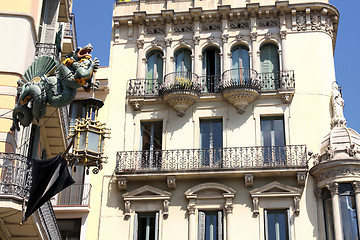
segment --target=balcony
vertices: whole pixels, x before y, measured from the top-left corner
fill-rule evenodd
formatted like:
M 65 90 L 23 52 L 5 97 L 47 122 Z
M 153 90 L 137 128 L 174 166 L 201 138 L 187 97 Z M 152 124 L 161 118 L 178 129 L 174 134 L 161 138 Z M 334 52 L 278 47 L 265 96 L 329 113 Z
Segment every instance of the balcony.
M 55 60 L 59 61 L 59 51 L 56 45 L 55 44 L 47 43 L 36 43 L 36 48 L 35 57 L 36 59 L 41 57 L 44 56 L 48 56 L 54 59 Z
M 291 101 L 295 91 L 295 75 L 293 70 L 283 70 L 285 71 L 281 71 L 273 73 L 261 73 L 259 74 L 259 78 L 261 82 L 261 90 L 264 94 L 268 94 L 275 91 L 279 94 L 284 102 L 284 103 L 288 103 Z
M 292 175 L 299 171 L 307 171 L 307 149 L 305 145 L 288 145 L 286 146 L 280 146 L 266 147 L 262 146 L 250 147 L 234 147 L 215 149 L 186 149 L 147 151 L 123 151 L 117 152 L 117 159 L 116 172 L 117 176 L 136 177 L 156 175 L 156 176 L 169 175 L 196 176 L 212 174 L 222 176 L 226 173 L 232 173 L 232 175 L 243 175 L 250 172 L 259 175 L 273 174 Z
M 222 79 L 218 86 L 224 98 L 237 109 L 238 114 L 243 114 L 247 106 L 256 99 L 259 94 L 261 88 L 259 76 L 255 70 L 242 68 L 226 70 L 223 74 Z
M 196 100 L 198 98 L 202 88 L 199 79 L 198 75 L 194 74 L 194 73 L 182 71 L 183 72 L 175 72 L 167 74 L 164 78 L 164 82 L 160 85 L 159 89 L 159 93 L 162 97 L 170 106 L 174 108 L 177 113 L 180 117 L 184 116 L 185 112 Z
M 81 183 L 83 184 L 74 184 L 64 190 L 57 195 L 52 201 L 53 206 L 56 207 L 88 207 L 90 203 L 91 184 L 87 184 Z

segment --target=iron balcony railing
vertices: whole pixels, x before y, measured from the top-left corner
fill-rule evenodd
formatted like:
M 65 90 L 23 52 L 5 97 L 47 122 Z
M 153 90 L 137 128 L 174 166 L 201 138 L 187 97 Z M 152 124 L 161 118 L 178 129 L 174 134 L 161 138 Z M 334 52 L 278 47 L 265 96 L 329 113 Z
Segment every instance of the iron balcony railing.
M 237 147 L 206 149 L 187 149 L 167 150 L 123 151 L 117 152 L 117 164 L 116 169 L 119 174 L 131 172 L 142 172 L 153 171 L 157 172 L 164 171 L 197 171 L 202 170 L 225 169 L 257 169 L 293 167 L 307 167 L 307 150 L 305 145 L 289 145 L 285 146 L 277 146 Z
M 259 73 L 259 78 L 261 82 L 261 90 L 264 91 L 270 90 L 285 89 L 294 89 L 295 87 L 295 75 L 293 70 L 284 70 L 284 71 L 264 73 Z
M 77 46 L 77 45 L 76 25 L 75 24 L 75 16 L 72 12 L 69 17 L 69 21 L 66 25 L 64 32 L 64 36 L 67 37 L 73 38 L 75 50 Z
M 208 75 L 204 76 L 200 76 L 200 79 L 202 87 L 202 92 L 200 92 L 204 94 L 211 93 L 220 93 L 218 86 L 221 80 L 221 75 Z
M 89 206 L 90 202 L 91 184 L 76 184 L 76 183 L 60 192 L 53 202 L 53 206 Z
M 36 49 L 35 58 L 37 59 L 43 56 L 48 56 L 58 61 L 59 61 L 59 51 L 56 45 L 55 44 L 47 43 L 36 43 Z
M 138 97 L 153 96 L 151 97 L 158 96 L 159 96 L 159 87 L 162 81 L 162 79 L 151 79 L 130 79 L 128 83 L 127 94 L 129 96 Z
M 259 77 L 259 75 L 256 71 L 252 69 L 240 68 L 234 68 L 236 69 L 231 69 L 224 72 L 222 76 L 222 78 L 219 84 L 218 85 L 219 90 L 221 91 L 227 88 L 248 88 L 260 91 L 261 85 Z
M 178 72 L 173 72 L 165 75 L 164 80 L 164 82 L 160 85 L 159 89 L 159 93 L 161 94 L 167 92 L 177 90 L 190 90 L 194 91 L 201 92 L 202 88 L 200 80 L 198 75 L 194 73 L 185 71 L 180 71 Z
M 31 169 L 28 162 L 27 163 L 27 158 L 21 155 L 10 153 L 0 153 L 0 195 L 13 196 L 21 198 L 28 198 L 29 192 L 31 185 Z

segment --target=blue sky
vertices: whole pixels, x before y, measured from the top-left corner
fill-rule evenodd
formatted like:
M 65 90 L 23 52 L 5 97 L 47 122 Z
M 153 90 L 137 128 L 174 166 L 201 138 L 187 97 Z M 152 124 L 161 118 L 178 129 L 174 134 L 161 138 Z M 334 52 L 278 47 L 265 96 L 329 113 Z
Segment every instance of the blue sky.
M 358 70 L 356 64 L 355 57 L 360 55 L 360 49 L 355 46 L 359 41 L 360 37 L 359 24 L 357 24 L 356 17 L 360 8 L 360 0 L 330 0 L 330 3 L 336 6 L 340 12 L 340 21 L 338 31 L 335 55 L 336 78 L 343 91 L 343 95 L 345 102 L 345 116 L 348 122 L 348 126 L 360 132 L 360 113 L 359 109 L 360 87 L 360 67 Z M 100 1 L 90 0 L 84 1 L 74 0 L 74 7 L 73 11 L 76 17 L 76 27 L 78 42 L 78 46 L 84 46 L 89 43 L 93 44 L 94 50 L 93 55 L 99 58 L 101 66 L 108 66 L 109 59 L 112 19 L 112 15 L 114 0 L 104 0 Z M 359 69 L 359 75 L 356 74 Z

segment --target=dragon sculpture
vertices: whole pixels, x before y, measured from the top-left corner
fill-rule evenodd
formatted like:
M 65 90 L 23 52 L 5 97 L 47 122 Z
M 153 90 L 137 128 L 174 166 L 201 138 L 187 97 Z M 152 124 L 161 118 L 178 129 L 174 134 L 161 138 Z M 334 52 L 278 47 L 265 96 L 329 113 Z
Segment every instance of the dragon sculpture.
M 34 61 L 22 77 L 18 82 L 18 102 L 13 111 L 13 126 L 19 131 L 19 123 L 23 126 L 29 126 L 35 117 L 37 121 L 45 116 L 47 103 L 56 108 L 63 107 L 71 103 L 75 97 L 78 88 L 83 87 L 88 92 L 92 89 L 98 89 L 98 82 L 95 81 L 94 74 L 99 67 L 99 60 L 96 58 L 92 59 L 90 54 L 93 49 L 90 44 L 69 54 L 62 64 L 49 57 L 44 56 Z

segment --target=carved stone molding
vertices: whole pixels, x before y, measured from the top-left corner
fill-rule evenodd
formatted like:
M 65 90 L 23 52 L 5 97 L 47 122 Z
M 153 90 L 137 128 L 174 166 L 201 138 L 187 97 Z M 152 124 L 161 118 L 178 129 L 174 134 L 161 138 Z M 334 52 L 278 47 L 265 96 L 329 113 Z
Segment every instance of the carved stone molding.
M 222 34 L 221 39 L 223 43 L 228 43 L 229 35 L 230 34 Z
M 331 183 L 327 185 L 326 186 L 327 189 L 331 192 L 331 196 L 338 195 L 338 191 L 339 185 L 337 182 L 332 182 L 334 183 Z
M 125 178 L 118 178 L 117 181 L 119 190 L 122 191 L 126 191 L 127 189 L 127 179 Z
M 300 197 L 296 196 L 293 198 L 294 202 L 294 213 L 297 215 L 299 215 L 300 211 Z
M 329 146 L 325 149 L 325 153 L 326 155 L 328 160 L 334 159 L 333 158 L 335 154 L 335 148 L 331 147 L 333 146 Z
M 167 217 L 169 213 L 169 211 L 170 201 L 166 199 L 166 200 L 163 201 L 163 213 L 164 217 Z
M 194 198 L 190 198 L 189 201 L 187 208 L 189 215 L 195 214 L 196 204 L 196 199 Z
M 163 98 L 167 103 L 170 106 L 174 108 L 177 113 L 178 116 L 181 117 L 185 115 L 185 111 L 187 110 L 189 106 L 193 105 L 198 97 L 199 97 L 197 93 L 197 92 L 189 90 L 190 91 L 184 90 L 177 90 L 179 91 L 174 91 L 166 93 L 163 94 Z
M 195 45 L 198 45 L 200 41 L 200 36 L 193 36 L 193 41 Z
M 214 43 L 214 37 L 208 37 L 207 40 L 209 43 Z
M 360 193 L 360 181 L 355 181 L 351 184 L 353 185 L 353 189 L 355 193 Z
M 270 38 L 271 40 L 272 34 L 270 33 L 266 33 L 265 35 L 265 39 L 269 40 Z
M 329 179 L 333 179 L 339 177 L 353 176 L 360 177 L 360 168 L 345 167 L 341 167 L 333 170 L 328 170 L 319 174 L 316 176 L 315 177 L 315 182 L 318 183 L 324 180 Z M 316 165 L 319 166 L 321 165 Z
M 138 49 L 143 49 L 144 45 L 144 40 L 140 39 L 137 40 L 137 45 Z
M 153 40 L 152 42 L 151 40 L 151 45 L 154 46 L 158 46 L 159 44 L 157 40 Z
M 179 43 L 182 45 L 186 45 L 187 43 L 185 39 L 184 38 L 180 38 L 182 39 L 179 39 Z
M 245 186 L 248 187 L 253 187 L 253 174 L 245 174 L 244 178 L 245 180 Z
M 129 201 L 125 201 L 125 206 L 124 204 L 125 208 L 124 207 L 125 210 L 125 217 L 130 217 L 131 211 L 131 202 Z
M 256 217 L 259 213 L 259 199 L 257 198 L 253 198 L 252 202 L 253 204 L 253 213 Z
M 237 41 L 242 41 L 244 38 L 244 36 L 239 34 L 240 35 L 236 35 L 235 37 Z
M 167 179 L 167 185 L 168 189 L 169 189 L 173 190 L 176 189 L 176 177 L 174 176 L 168 176 Z
M 293 98 L 294 93 L 283 93 L 279 92 L 281 98 L 283 102 L 283 103 L 287 104 L 291 103 L 291 102 Z
M 253 42 L 257 40 L 258 33 L 256 32 L 251 32 L 250 34 L 250 38 L 252 42 Z
M 287 35 L 287 31 L 285 30 L 283 30 L 279 32 L 280 38 L 283 40 L 285 40 Z
M 135 101 L 130 103 L 132 104 L 131 105 L 135 111 L 136 111 L 140 110 L 143 104 L 141 102 Z
M 322 189 L 317 188 L 317 189 L 314 190 L 314 193 L 317 200 L 322 200 Z
M 307 173 L 305 172 L 297 172 L 297 184 L 300 186 L 305 186 L 306 179 Z
M 165 38 L 165 46 L 167 47 L 171 47 L 172 42 L 172 38 Z
M 351 146 L 346 146 L 346 150 L 347 154 L 351 157 L 356 157 L 357 151 L 358 150 L 357 145 L 356 146 L 353 142 L 352 144 L 349 145 Z
M 256 90 L 248 88 L 227 88 L 222 91 L 223 95 L 226 100 L 236 108 L 238 113 L 242 115 L 245 111 L 245 108 L 256 99 L 259 94 Z

